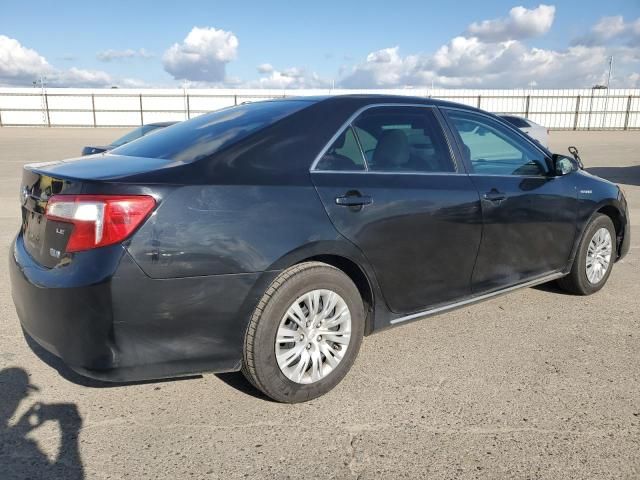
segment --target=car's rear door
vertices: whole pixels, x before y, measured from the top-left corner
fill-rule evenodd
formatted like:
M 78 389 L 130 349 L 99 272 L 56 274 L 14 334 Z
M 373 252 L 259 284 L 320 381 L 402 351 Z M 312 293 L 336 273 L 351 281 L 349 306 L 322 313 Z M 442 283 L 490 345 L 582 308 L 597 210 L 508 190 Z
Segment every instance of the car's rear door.
M 379 105 L 366 108 L 339 132 L 320 155 L 312 168 L 311 176 L 328 214 L 338 231 L 361 249 L 372 265 L 384 296 L 391 310 L 397 313 L 411 313 L 467 296 L 470 292 L 470 281 L 481 237 L 481 211 L 478 193 L 462 166 L 456 164 L 442 129 L 438 109 L 425 106 Z
M 480 194 L 484 226 L 482 240 L 473 276 L 474 294 L 502 288 L 561 270 L 567 265 L 576 232 L 577 194 L 573 177 L 552 175 L 546 153 L 517 132 L 489 115 L 464 109 L 441 108 L 455 136 L 468 171 Z

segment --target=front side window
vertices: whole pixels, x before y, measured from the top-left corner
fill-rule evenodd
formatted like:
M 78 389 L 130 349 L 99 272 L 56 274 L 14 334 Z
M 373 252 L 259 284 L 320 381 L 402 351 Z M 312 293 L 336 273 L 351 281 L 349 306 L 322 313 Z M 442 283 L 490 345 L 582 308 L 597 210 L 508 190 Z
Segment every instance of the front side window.
M 428 108 L 412 107 L 378 107 L 367 110 L 353 122 L 353 127 L 363 148 L 369 171 L 400 172 L 454 172 L 455 168 L 450 155 L 449 148 L 439 124 L 432 110 Z
M 469 112 L 447 109 L 443 109 L 450 120 L 454 130 L 459 136 L 462 143 L 463 154 L 471 165 L 474 173 L 490 175 L 545 175 L 548 171 L 544 157 L 542 153 L 499 122 L 485 116 Z

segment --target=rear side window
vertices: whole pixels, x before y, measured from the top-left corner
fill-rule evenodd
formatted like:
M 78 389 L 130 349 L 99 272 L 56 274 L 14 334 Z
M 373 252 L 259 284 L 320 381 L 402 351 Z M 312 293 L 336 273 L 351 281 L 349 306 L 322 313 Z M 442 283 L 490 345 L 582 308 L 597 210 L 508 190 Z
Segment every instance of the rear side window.
M 350 126 L 333 143 L 317 164 L 316 168 L 320 170 L 343 171 L 356 171 L 365 169 L 363 155 L 353 130 Z
M 115 149 L 110 153 L 127 156 L 165 159 L 178 162 L 188 163 L 207 157 L 265 127 L 310 105 L 310 101 L 300 100 L 279 100 L 245 104 L 209 113 L 172 126 Z
M 410 107 L 376 107 L 366 111 L 352 123 L 362 144 L 369 171 L 391 172 L 454 172 L 455 170 L 447 143 L 439 124 L 432 110 L 428 108 Z

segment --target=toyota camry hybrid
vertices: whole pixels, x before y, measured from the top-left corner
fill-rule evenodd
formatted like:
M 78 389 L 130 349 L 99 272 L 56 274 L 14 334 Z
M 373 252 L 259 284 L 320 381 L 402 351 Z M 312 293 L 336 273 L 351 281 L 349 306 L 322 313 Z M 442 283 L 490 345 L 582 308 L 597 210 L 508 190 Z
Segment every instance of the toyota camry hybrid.
M 21 190 L 22 226 L 11 248 L 10 265 L 13 299 L 25 333 L 80 374 L 107 381 L 134 381 L 192 374 L 241 370 L 258 389 L 279 402 L 303 402 L 325 393 L 341 381 L 354 362 L 364 335 L 476 302 L 519 288 L 552 281 L 574 294 L 590 295 L 604 286 L 615 262 L 627 253 L 630 239 L 627 203 L 620 188 L 583 170 L 579 158 L 553 154 L 498 117 L 471 107 L 429 99 L 395 96 L 352 95 L 285 99 L 240 105 L 193 118 L 100 155 L 24 166 Z

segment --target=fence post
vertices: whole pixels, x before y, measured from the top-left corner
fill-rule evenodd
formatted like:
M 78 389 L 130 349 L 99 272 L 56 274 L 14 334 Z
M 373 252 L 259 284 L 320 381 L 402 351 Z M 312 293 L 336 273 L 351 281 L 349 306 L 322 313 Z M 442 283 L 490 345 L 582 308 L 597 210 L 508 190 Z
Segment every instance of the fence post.
M 2 118 L 2 112 L 0 108 L 0 127 L 3 127 Z
M 525 110 L 525 117 L 527 120 L 529 116 L 530 104 L 530 95 L 527 95 L 526 97 Z
M 235 94 L 234 97 L 234 105 L 238 106 L 237 105 L 237 94 Z
M 591 121 L 593 108 L 594 92 L 595 91 L 592 87 L 591 93 L 592 91 L 590 98 L 589 110 L 587 126 L 587 131 L 591 130 Z
M 629 95 L 628 98 L 624 124 L 624 130 L 628 130 L 628 126 L 632 101 L 632 95 Z M 1 125 L 1 118 L 0 120 L 0 127 Z
M 97 127 L 96 117 L 95 104 L 95 97 L 93 93 L 91 95 L 92 108 L 93 122 L 93 123 L 94 128 Z
M 580 95 L 577 95 L 576 100 L 575 112 L 574 116 L 574 120 L 573 131 L 577 130 L 579 114 L 580 105 L 581 97 Z
M 480 109 L 481 105 L 481 95 L 478 95 L 477 102 L 477 108 Z
M 48 101 L 48 94 L 46 93 L 44 94 L 45 104 L 46 118 L 48 128 L 49 127 L 51 127 L 50 115 Z
M 187 119 L 190 119 L 190 97 L 188 93 L 186 96 L 187 115 Z
M 139 94 L 139 99 L 140 113 L 140 117 L 141 125 L 144 125 L 143 108 L 142 98 L 142 94 Z

